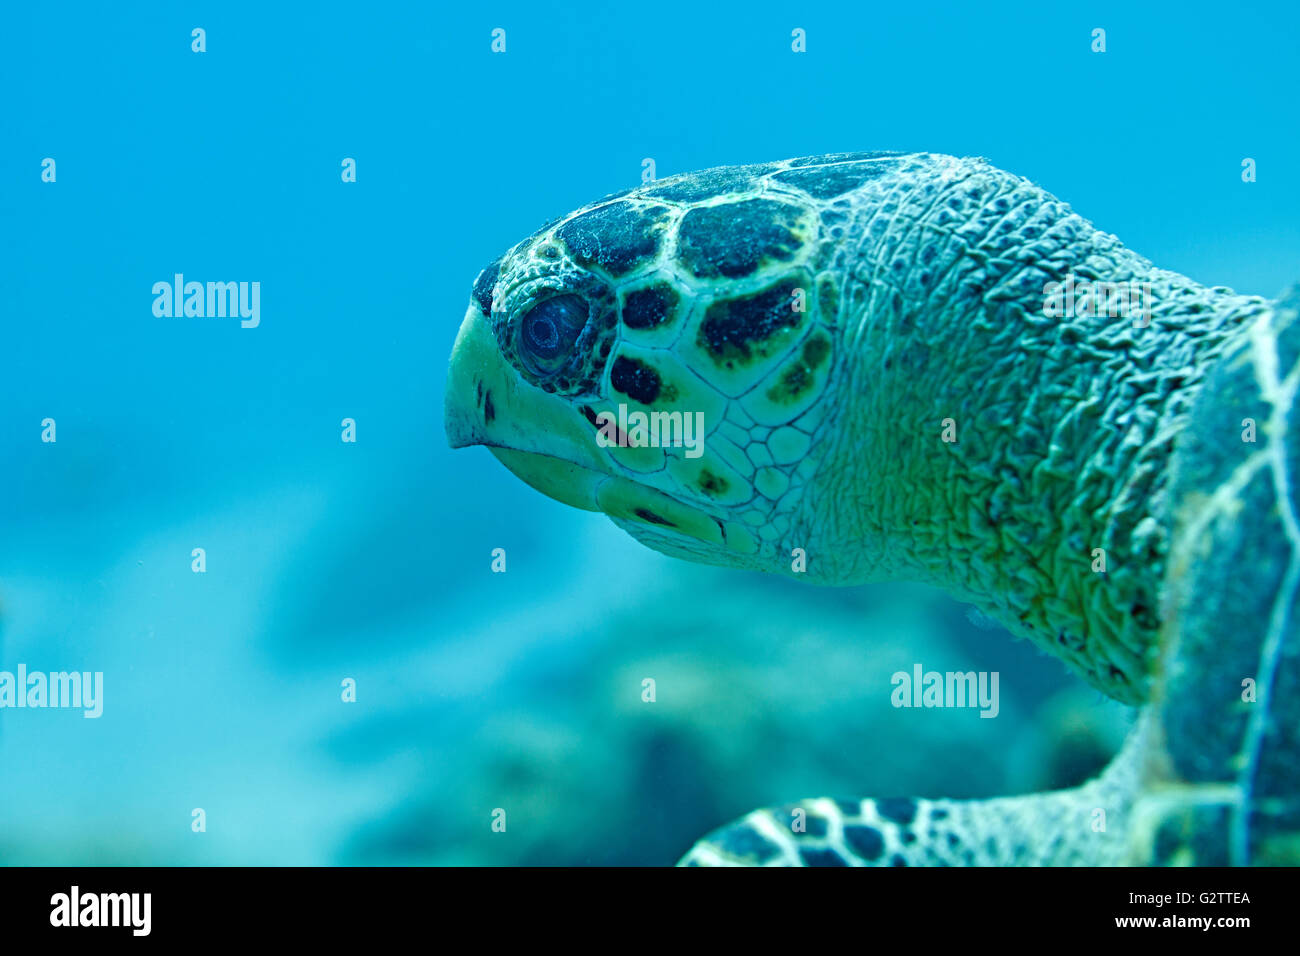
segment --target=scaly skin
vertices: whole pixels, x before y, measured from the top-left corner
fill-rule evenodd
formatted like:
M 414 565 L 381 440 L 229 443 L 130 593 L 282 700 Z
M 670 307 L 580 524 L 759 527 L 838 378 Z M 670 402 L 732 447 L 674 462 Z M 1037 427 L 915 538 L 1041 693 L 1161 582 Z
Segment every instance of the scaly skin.
M 1032 184 L 982 163 L 967 161 L 881 183 L 881 194 L 859 193 L 849 233 L 861 238 L 840 248 L 830 268 L 846 282 L 845 361 L 832 391 L 838 407 L 827 430 L 828 461 L 817 470 L 807 496 L 811 574 L 833 584 L 896 577 L 927 581 L 974 603 L 1005 626 L 1063 659 L 1106 694 L 1129 703 L 1143 702 L 1159 623 L 1157 608 L 1169 523 L 1165 490 L 1171 446 L 1207 369 L 1235 328 L 1267 307 L 1263 300 L 1205 288 L 1182 276 L 1157 269 Z M 1149 282 L 1154 295 L 1149 328 L 1108 317 L 1045 318 L 1043 286 L 1071 274 L 1117 282 Z M 1107 573 L 1092 572 L 1095 548 L 1106 552 Z M 941 441 L 943 420 L 952 419 L 957 441 Z M 891 264 L 905 262 L 902 281 L 891 279 Z
M 1124 703 L 1146 702 L 1160 647 L 1162 581 L 1175 518 L 1167 475 L 1189 412 L 1216 360 L 1270 304 L 1155 268 L 1035 185 L 978 161 L 925 154 L 851 154 L 691 174 L 592 204 L 519 244 L 481 275 L 454 351 L 447 396 L 447 427 L 452 446 L 485 443 L 523 480 L 566 503 L 603 512 L 648 546 L 689 559 L 785 574 L 828 585 L 904 577 L 940 585 L 1063 660 L 1094 686 Z M 786 810 L 760 811 L 697 845 L 684 862 L 924 863 L 1125 862 L 1129 813 L 1149 760 L 1151 733 L 1143 731 L 1102 779 L 1073 791 L 961 804 L 892 801 L 806 806 L 817 832 L 771 832 L 790 823 Z M 680 448 L 599 448 L 593 421 L 621 402 L 634 408 L 705 413 L 704 455 L 692 460 Z M 1149 295 L 1149 324 L 1129 317 L 1046 314 L 1045 286 L 1069 278 L 1141 285 Z M 666 287 L 679 304 L 648 323 L 639 305 Z M 785 304 L 803 293 L 806 312 Z

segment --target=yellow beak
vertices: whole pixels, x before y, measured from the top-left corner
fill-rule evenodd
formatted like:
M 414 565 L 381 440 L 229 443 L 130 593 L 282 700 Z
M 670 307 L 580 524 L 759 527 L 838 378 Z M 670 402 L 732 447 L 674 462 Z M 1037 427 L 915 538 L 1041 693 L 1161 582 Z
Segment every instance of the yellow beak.
M 724 545 L 747 554 L 756 549 L 756 542 L 744 527 L 727 525 L 732 539 L 728 541 L 720 522 L 664 493 L 618 474 L 617 467 L 595 441 L 596 430 L 569 402 L 529 385 L 504 361 L 489 322 L 471 302 L 453 348 L 445 397 L 445 428 L 451 448 L 484 445 L 516 476 L 543 494 L 573 507 L 605 513 L 617 521 L 675 532 L 714 546 Z
M 488 321 L 471 302 L 453 348 L 445 398 L 445 428 L 451 448 L 484 445 L 517 477 L 550 497 L 577 508 L 598 512 L 597 487 L 611 476 L 594 442 L 594 431 L 567 402 L 526 384 L 504 361 Z

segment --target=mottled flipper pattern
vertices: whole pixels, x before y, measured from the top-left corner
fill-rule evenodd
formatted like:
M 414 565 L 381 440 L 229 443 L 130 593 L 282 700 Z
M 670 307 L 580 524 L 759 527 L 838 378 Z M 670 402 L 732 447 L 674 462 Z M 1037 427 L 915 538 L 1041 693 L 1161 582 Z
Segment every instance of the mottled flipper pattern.
M 700 840 L 678 864 L 685 866 L 872 866 L 1119 865 L 1129 862 L 1128 821 L 1147 732 L 1140 723 L 1121 753 L 1099 778 L 1079 788 L 1018 797 L 964 801 L 897 798 L 854 800 L 820 798 L 789 806 L 758 810 Z

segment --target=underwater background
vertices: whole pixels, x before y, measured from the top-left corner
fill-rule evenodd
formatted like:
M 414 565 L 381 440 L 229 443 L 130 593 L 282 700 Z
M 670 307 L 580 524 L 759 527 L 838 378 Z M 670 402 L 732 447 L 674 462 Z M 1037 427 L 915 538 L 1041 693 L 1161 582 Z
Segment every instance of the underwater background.
M 637 545 L 602 516 L 569 509 L 525 487 L 481 448 L 449 452 L 440 416 L 448 355 L 478 269 L 547 221 L 600 196 L 638 184 L 647 157 L 659 174 L 837 151 L 895 149 L 978 155 L 1037 182 L 1161 267 L 1272 299 L 1300 276 L 1299 9 L 1293 4 L 727 4 L 315 4 L 308 10 L 228 3 L 7 6 L 0 46 L 0 671 L 103 671 L 103 717 L 85 720 L 79 710 L 0 709 L 0 864 L 671 864 L 702 834 L 756 807 L 814 796 L 990 796 L 1080 783 L 1117 747 L 1130 715 L 963 605 L 926 587 L 892 584 L 837 590 L 677 562 Z M 1000 672 L 1000 713 L 892 708 L 890 674 L 924 668 Z M 261 282 L 260 322 L 154 316 L 151 287 L 179 272 L 194 280 Z M 492 549 L 506 549 L 508 572 L 491 573 Z M 792 29 L 806 30 L 807 53 L 791 52 Z M 340 441 L 343 418 L 356 421 L 356 443 Z M 493 809 L 507 810 L 507 832 L 492 832 Z M 1106 29 L 1107 51 L 1091 52 L 1093 29 Z M 1257 161 L 1258 181 L 1242 182 L 1244 158 Z M 493 29 L 505 29 L 506 53 L 491 52 Z M 206 572 L 191 571 L 192 549 L 205 549 Z M 41 441 L 44 419 L 57 421 L 57 442 Z M 191 50 L 193 28 L 206 30 L 206 52 Z M 41 181 L 44 158 L 57 160 L 55 182 Z M 356 160 L 356 183 L 341 180 L 344 158 Z M 645 677 L 657 682 L 655 703 L 640 699 Z

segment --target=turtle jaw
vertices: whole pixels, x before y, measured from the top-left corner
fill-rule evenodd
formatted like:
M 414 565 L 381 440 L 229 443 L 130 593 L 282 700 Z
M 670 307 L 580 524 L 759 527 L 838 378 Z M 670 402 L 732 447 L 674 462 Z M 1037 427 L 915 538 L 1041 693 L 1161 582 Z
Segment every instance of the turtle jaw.
M 502 357 L 489 324 L 475 303 L 470 304 L 453 348 L 444 403 L 445 428 L 451 448 L 483 445 L 523 482 L 559 502 L 579 509 L 605 513 L 617 524 L 657 550 L 666 550 L 665 540 L 694 539 L 673 550 L 698 555 L 704 550 L 735 551 L 736 541 L 728 538 L 719 519 L 648 485 L 623 476 L 596 442 L 594 428 L 566 401 L 527 384 Z
M 488 322 L 474 303 L 470 303 L 452 351 L 444 402 L 445 428 L 450 448 L 486 445 L 494 452 L 507 451 L 554 460 L 560 464 L 549 471 L 536 463 L 529 465 L 518 454 L 499 458 L 522 479 L 554 496 L 548 488 L 576 475 L 575 468 L 608 473 L 584 420 L 563 400 L 526 385 L 502 357 Z
M 534 489 L 563 504 L 588 511 L 599 511 L 597 491 L 605 476 L 562 459 L 551 456 L 505 448 L 488 446 L 488 450 L 514 475 Z
M 582 436 L 572 434 L 572 415 L 566 407 L 556 408 L 553 395 L 534 396 L 526 416 L 519 414 L 521 403 L 513 401 L 519 388 L 517 375 L 502 360 L 489 324 L 472 301 L 463 320 L 452 353 L 444 401 L 445 430 L 451 449 L 483 444 L 514 474 L 530 486 L 561 503 L 589 511 L 597 511 L 594 490 L 601 476 L 595 456 L 584 454 Z

